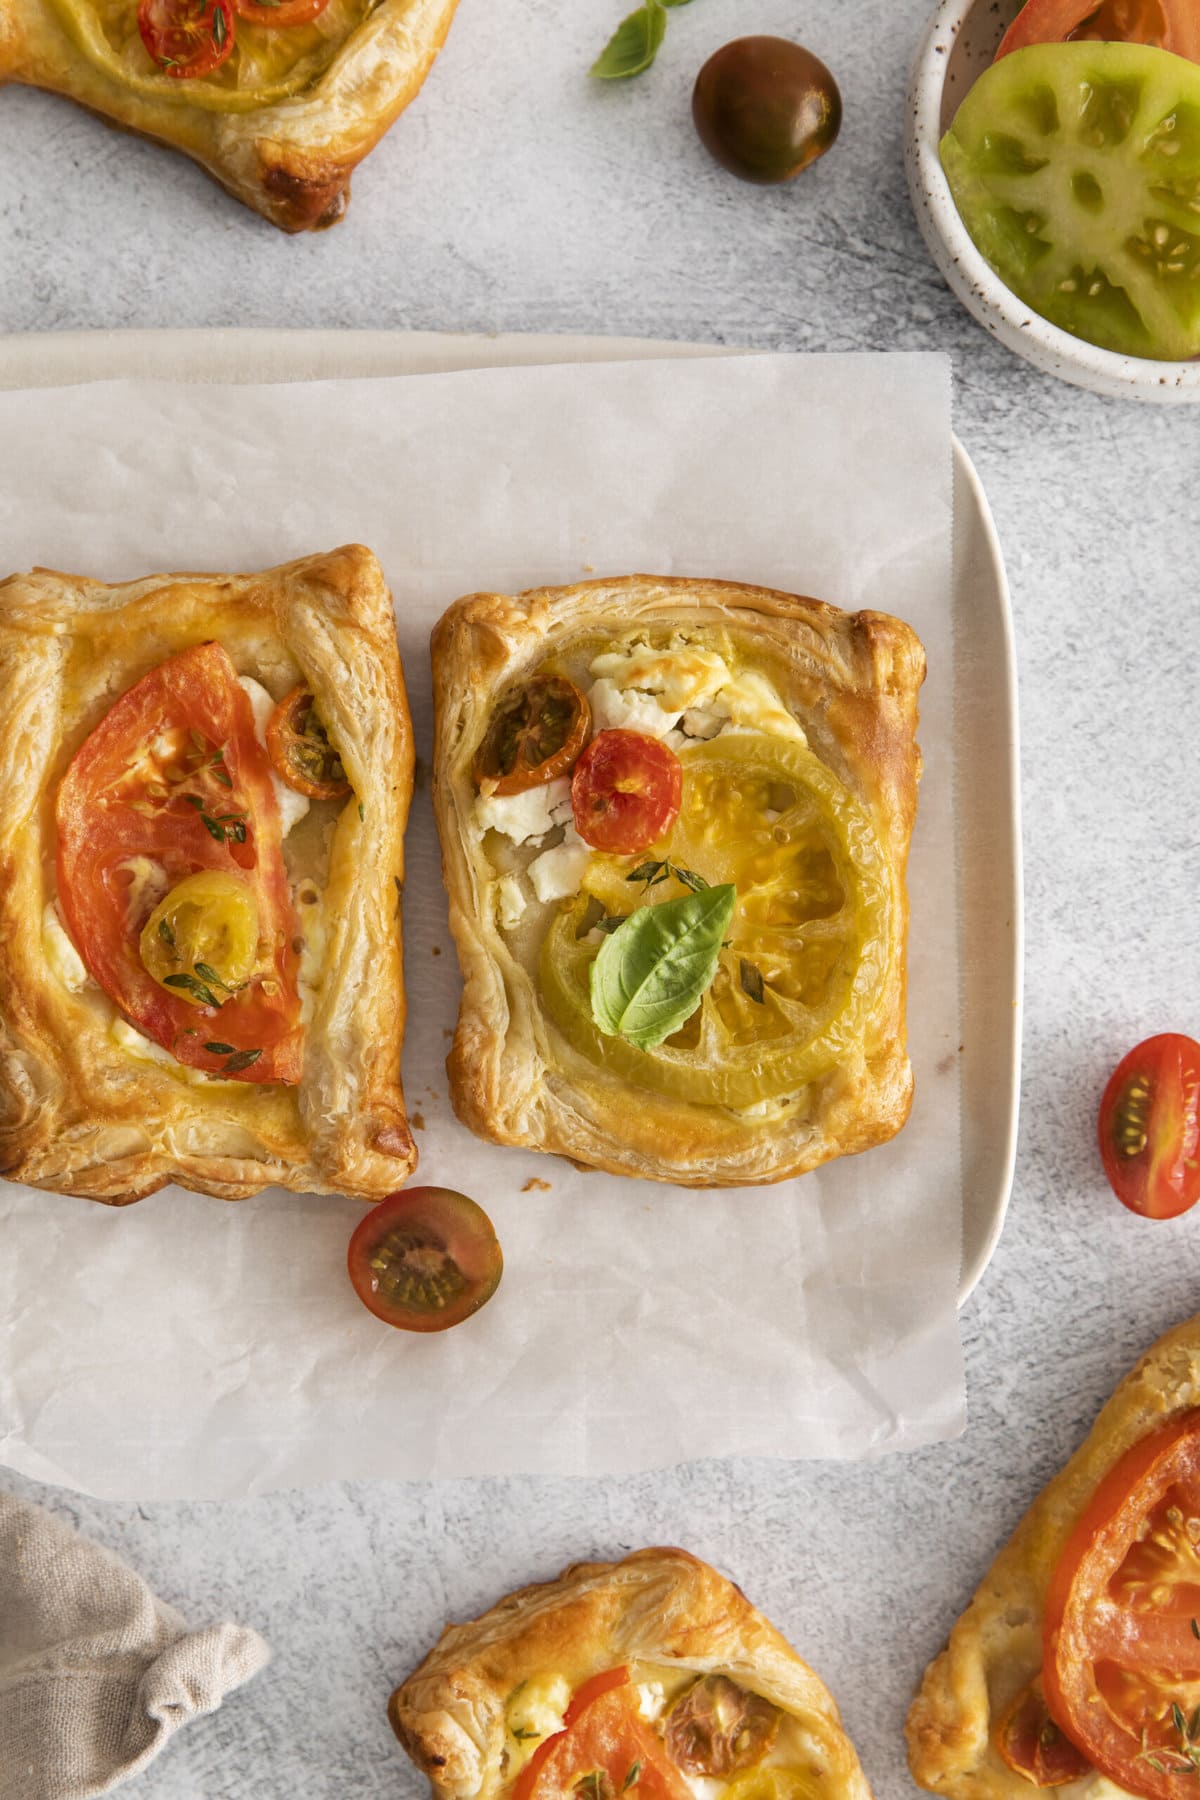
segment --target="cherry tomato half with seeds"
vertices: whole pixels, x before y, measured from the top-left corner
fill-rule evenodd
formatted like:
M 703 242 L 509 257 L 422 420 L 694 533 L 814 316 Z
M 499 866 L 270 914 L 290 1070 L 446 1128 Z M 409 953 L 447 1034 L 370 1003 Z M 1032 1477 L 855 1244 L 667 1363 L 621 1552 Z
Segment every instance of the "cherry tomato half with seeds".
M 616 728 L 600 732 L 576 763 L 571 793 L 574 824 L 581 838 L 593 848 L 620 855 L 640 852 L 665 834 L 678 816 L 682 795 L 682 767 L 676 754 L 658 739 L 626 729 Z
M 1143 1041 L 1122 1060 L 1106 1086 L 1099 1113 L 1099 1145 L 1105 1173 L 1119 1200 L 1131 1211 L 1152 1218 L 1172 1218 L 1189 1210 L 1200 1198 L 1200 1044 L 1186 1036 L 1167 1032 Z
M 400 1329 L 425 1333 L 449 1329 L 476 1313 L 493 1295 L 504 1271 L 502 1253 L 489 1217 L 474 1201 L 459 1192 L 437 1187 L 419 1187 L 395 1192 L 368 1212 L 353 1232 L 348 1251 L 348 1273 L 359 1299 L 377 1318 Z
M 334 799 L 343 797 L 351 792 L 340 757 L 329 741 L 318 713 L 312 692 L 300 684 L 278 703 L 267 725 L 267 747 L 272 765 L 282 780 L 297 792 L 314 799 Z
M 1145 44 L 1170 51 L 1192 60 L 1200 60 L 1200 11 L 1193 0 L 1028 0 L 1000 43 L 995 60 L 1034 44 L 1083 40 Z
M 147 52 L 160 69 L 172 78 L 185 79 L 207 75 L 219 68 L 231 55 L 235 39 L 234 14 L 229 0 L 140 0 L 137 18 L 138 28 Z
M 839 89 L 829 69 L 805 48 L 789 40 L 771 36 L 752 36 L 733 41 L 716 52 L 701 69 L 693 91 L 693 119 L 703 144 L 722 166 L 745 181 L 772 185 L 792 179 L 831 148 L 841 128 L 842 106 Z
M 282 27 L 294 26 L 311 22 L 325 10 L 330 0 L 273 0 L 234 0 L 237 15 L 251 23 Z
M 473 766 L 474 777 L 482 792 L 504 796 L 523 792 L 569 773 L 586 744 L 592 724 L 588 700 L 574 683 L 561 674 L 534 677 L 499 709 L 477 751 Z

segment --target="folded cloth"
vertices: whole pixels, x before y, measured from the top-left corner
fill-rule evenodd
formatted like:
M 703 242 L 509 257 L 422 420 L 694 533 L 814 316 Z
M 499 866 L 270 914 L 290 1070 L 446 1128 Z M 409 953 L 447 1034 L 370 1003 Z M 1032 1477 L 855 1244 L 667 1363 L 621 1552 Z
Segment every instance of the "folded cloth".
M 228 1623 L 194 1631 L 119 1559 L 40 1508 L 0 1493 L 0 1800 L 83 1800 L 109 1792 L 149 1763 L 178 1728 L 190 1718 L 216 1710 L 226 1694 L 253 1676 L 269 1660 L 269 1647 L 255 1631 Z

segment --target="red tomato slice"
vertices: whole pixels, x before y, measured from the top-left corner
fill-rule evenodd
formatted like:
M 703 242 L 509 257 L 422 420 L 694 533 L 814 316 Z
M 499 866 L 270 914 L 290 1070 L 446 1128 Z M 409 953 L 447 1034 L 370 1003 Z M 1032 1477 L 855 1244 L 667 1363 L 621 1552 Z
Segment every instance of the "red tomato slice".
M 1068 1540 L 1053 1574 L 1045 1606 L 1043 1686 L 1050 1715 L 1089 1762 L 1121 1787 L 1148 1800 L 1195 1800 L 1200 1750 L 1200 1580 L 1196 1552 L 1200 1539 L 1200 1411 L 1192 1411 L 1133 1445 L 1104 1478 Z
M 1106 1086 L 1098 1116 L 1099 1145 L 1106 1175 L 1119 1200 L 1130 1210 L 1151 1218 L 1171 1218 L 1188 1211 L 1200 1198 L 1200 1044 L 1184 1035 L 1165 1033 L 1143 1041 L 1122 1060 Z
M 690 1788 L 666 1756 L 661 1741 L 638 1713 L 628 1686 L 626 1669 L 611 1671 L 580 1689 L 566 1715 L 569 1725 L 540 1744 L 514 1785 L 512 1800 L 620 1800 L 621 1794 L 634 1789 L 641 1800 L 692 1800 Z M 621 1678 L 592 1697 L 572 1716 L 576 1701 L 582 1701 L 587 1690 L 610 1678 Z M 588 1783 L 580 1794 L 579 1783 Z
M 234 0 L 238 16 L 250 22 L 271 26 L 294 26 L 310 22 L 325 10 L 329 0 L 278 0 L 273 5 L 270 0 L 260 3 L 256 0 Z
M 629 1673 L 627 1666 L 618 1666 L 591 1677 L 576 1689 L 563 1716 L 563 1728 L 569 1728 L 592 1702 L 603 1694 L 628 1683 Z
M 996 60 L 1012 52 L 1036 44 L 1080 39 L 1145 44 L 1161 48 L 1200 62 L 1200 9 L 1194 0 L 1029 0 L 1006 33 L 996 54 Z
M 235 25 L 231 0 L 139 0 L 137 20 L 139 31 L 146 49 L 153 61 L 170 77 L 182 79 L 204 76 L 218 69 L 232 53 L 235 40 Z
M 267 759 L 255 734 L 251 707 L 222 646 L 209 642 L 179 653 L 148 673 L 118 700 L 77 751 L 60 785 L 57 805 L 59 898 L 70 934 L 93 977 L 130 1023 L 185 1064 L 248 1082 L 297 1083 L 301 1076 L 303 1043 L 294 944 L 297 928 L 282 851 L 281 827 Z M 139 934 L 162 892 L 200 870 L 226 872 L 252 884 L 259 915 L 259 971 L 218 1008 L 193 1005 L 169 992 L 150 975 L 139 956 Z M 131 905 L 131 871 L 140 857 L 163 871 L 159 891 Z
M 1036 1679 L 1020 1691 L 996 1727 L 996 1747 L 1003 1760 L 1016 1773 L 1037 1787 L 1053 1787 L 1078 1779 L 1091 1772 L 1091 1766 L 1050 1717 L 1040 1680 Z
M 571 793 L 575 827 L 584 841 L 594 848 L 617 854 L 631 854 L 648 847 L 667 832 L 679 812 L 682 793 L 682 767 L 674 752 L 657 739 L 629 730 L 616 728 L 600 732 L 576 762 Z

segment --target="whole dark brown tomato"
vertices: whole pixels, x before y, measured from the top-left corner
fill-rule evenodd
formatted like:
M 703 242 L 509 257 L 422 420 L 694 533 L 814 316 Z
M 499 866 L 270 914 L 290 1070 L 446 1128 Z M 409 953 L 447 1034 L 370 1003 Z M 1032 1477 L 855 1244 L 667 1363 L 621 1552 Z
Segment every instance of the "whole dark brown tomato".
M 841 96 L 829 68 L 803 47 L 786 39 L 765 35 L 740 38 L 717 50 L 700 71 L 693 93 L 693 117 L 702 142 L 721 165 L 743 180 L 766 184 L 790 180 L 827 151 L 838 137 L 842 114 Z

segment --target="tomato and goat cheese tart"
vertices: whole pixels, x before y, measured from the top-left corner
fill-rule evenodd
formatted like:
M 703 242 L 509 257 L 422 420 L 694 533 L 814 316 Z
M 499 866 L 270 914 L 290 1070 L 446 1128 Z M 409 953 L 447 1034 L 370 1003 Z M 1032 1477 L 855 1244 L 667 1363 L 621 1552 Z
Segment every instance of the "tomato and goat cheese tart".
M 0 11 L 0 78 L 64 94 L 119 126 L 152 137 L 191 156 L 234 195 L 282 229 L 294 232 L 333 224 L 345 210 L 352 173 L 418 91 L 449 29 L 457 0 L 9 0 Z
M 455 603 L 434 631 L 435 803 L 464 991 L 448 1072 L 458 1115 L 482 1137 L 557 1153 L 614 1172 L 703 1186 L 775 1181 L 890 1138 L 908 1118 L 913 1082 L 905 1045 L 906 865 L 920 767 L 915 732 L 925 653 L 909 627 L 881 613 L 849 614 L 815 600 L 724 582 L 636 577 L 507 596 L 479 593 Z
M 389 1717 L 408 1754 L 429 1778 L 435 1800 L 692 1800 L 870 1800 L 869 1788 L 829 1690 L 739 1589 L 711 1567 L 677 1548 L 637 1550 L 619 1562 L 574 1564 L 556 1580 L 515 1591 L 475 1621 L 446 1627 L 437 1645 L 390 1699 Z
M 1071 1800 L 1191 1800 L 1200 1773 L 1200 1318 L 1193 1318 L 1160 1338 L 1116 1389 L 1080 1449 L 1034 1502 L 951 1633 L 948 1646 L 930 1666 L 908 1716 L 911 1771 L 922 1787 L 961 1800 L 1018 1800 L 1037 1789 L 1058 1788 Z
M 399 1185 L 416 1162 L 398 1075 L 404 1018 L 399 899 L 414 754 L 389 592 L 371 552 L 354 546 L 251 576 L 159 576 L 113 587 L 40 569 L 0 583 L 0 1138 L 0 1173 L 28 1184 L 123 1205 L 170 1182 L 238 1199 L 269 1185 L 381 1197 Z

